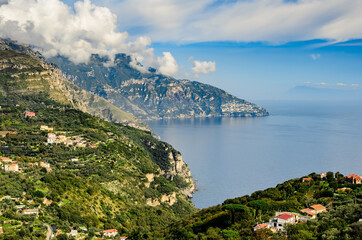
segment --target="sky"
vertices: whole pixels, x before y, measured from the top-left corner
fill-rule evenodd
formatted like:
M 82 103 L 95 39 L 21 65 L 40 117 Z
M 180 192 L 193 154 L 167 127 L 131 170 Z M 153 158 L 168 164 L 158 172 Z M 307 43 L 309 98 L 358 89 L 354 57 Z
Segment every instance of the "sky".
M 39 0 L 0 0 L 0 37 L 7 37 L 36 46 L 47 57 L 62 55 L 77 63 L 87 62 L 92 52 L 111 57 L 118 52 L 131 54 L 133 66 L 141 71 L 147 71 L 147 66 L 156 67 L 160 73 L 178 78 L 195 80 L 222 88 L 238 97 L 253 101 L 257 100 L 282 99 L 288 90 L 301 85 L 321 88 L 362 89 L 362 13 L 362 1 L 357 0 L 174 0 Z M 141 62 L 145 67 L 139 66 L 136 62 Z

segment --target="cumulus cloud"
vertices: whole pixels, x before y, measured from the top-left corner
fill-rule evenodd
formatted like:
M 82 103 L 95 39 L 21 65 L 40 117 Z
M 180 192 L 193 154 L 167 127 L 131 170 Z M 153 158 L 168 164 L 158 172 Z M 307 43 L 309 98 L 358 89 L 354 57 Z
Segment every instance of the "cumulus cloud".
M 323 39 L 341 42 L 353 39 L 362 38 L 362 4 L 362 0 L 314 0 L 300 0 L 296 1 L 274 0 L 238 0 L 226 1 L 204 0 L 195 1 L 191 0 L 124 0 L 120 2 L 116 0 L 109 0 L 104 3 L 111 7 L 118 14 L 121 24 L 125 22 L 124 29 L 142 29 L 156 41 L 179 41 L 183 42 L 220 41 L 262 41 L 273 42 L 300 41 L 314 39 Z
M 111 12 L 109 8 L 93 5 L 90 0 L 79 1 L 74 4 L 74 8 L 70 7 L 59 0 L 10 0 L 0 2 L 0 36 L 9 38 L 38 47 L 41 52 L 47 57 L 59 55 L 67 57 L 72 61 L 76 63 L 83 63 L 89 61 L 91 54 L 99 54 L 103 56 L 109 56 L 112 61 L 114 55 L 119 52 L 130 54 L 133 60 L 132 66 L 146 72 L 146 68 L 136 63 L 138 61 L 147 65 L 158 65 L 158 72 L 169 75 L 176 73 L 177 67 L 177 63 L 170 53 L 165 54 L 161 57 L 154 56 L 154 49 L 149 47 L 151 44 L 151 38 L 142 36 L 133 41 L 129 41 L 129 36 L 127 32 L 119 32 L 117 29 L 117 16 Z
M 177 73 L 178 71 L 178 67 L 177 63 L 175 59 L 171 54 L 170 52 L 163 52 L 163 56 L 161 57 L 157 57 L 157 64 L 159 72 L 160 72 L 166 75 L 173 75 Z
M 321 55 L 319 54 L 312 54 L 310 55 L 312 59 L 316 61 L 317 60 L 321 58 Z
M 195 60 L 194 59 L 193 64 L 192 72 L 196 74 L 209 74 L 216 71 L 216 63 L 213 61 L 199 61 Z

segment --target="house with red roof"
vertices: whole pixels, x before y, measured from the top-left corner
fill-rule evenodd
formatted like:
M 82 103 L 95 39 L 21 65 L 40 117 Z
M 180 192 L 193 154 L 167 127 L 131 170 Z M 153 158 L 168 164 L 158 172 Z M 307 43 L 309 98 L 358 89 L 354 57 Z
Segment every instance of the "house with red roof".
M 4 166 L 4 170 L 8 172 L 18 172 L 20 171 L 19 167 L 17 163 L 12 163 L 14 164 L 6 165 Z
M 10 158 L 6 157 L 1 157 L 0 160 L 1 162 L 6 163 L 12 163 L 12 160 Z
M 1 228 L 0 226 L 0 234 L 4 233 L 2 226 Z
M 116 229 L 107 229 L 109 230 L 104 230 L 103 233 L 104 236 L 107 237 L 114 237 L 118 234 L 118 230 Z
M 320 204 L 315 204 L 317 205 L 313 205 L 308 208 L 312 209 L 316 214 L 318 214 L 322 212 L 327 212 L 326 208 L 322 205 Z
M 269 223 L 263 223 L 261 224 L 257 224 L 257 225 L 253 227 L 254 232 L 255 231 L 267 228 L 269 228 Z
M 346 182 L 354 184 L 362 184 L 362 177 L 358 175 L 352 174 L 350 175 L 349 175 L 345 177 L 346 181 Z
M 30 112 L 26 111 L 25 113 L 25 117 L 31 117 L 29 118 L 34 117 L 37 115 L 33 112 Z
M 317 215 L 318 214 L 323 212 L 327 212 L 326 208 L 323 205 L 319 204 L 315 204 L 317 205 L 313 205 L 308 208 L 300 210 L 300 212 L 304 215 L 311 217 L 313 220 Z
M 285 224 L 294 224 L 296 223 L 296 219 L 295 215 L 285 213 L 283 214 L 278 215 L 272 219 L 269 223 L 269 228 L 273 228 L 278 231 L 284 231 L 284 228 Z
M 312 181 L 312 178 L 302 178 L 302 182 L 308 182 Z

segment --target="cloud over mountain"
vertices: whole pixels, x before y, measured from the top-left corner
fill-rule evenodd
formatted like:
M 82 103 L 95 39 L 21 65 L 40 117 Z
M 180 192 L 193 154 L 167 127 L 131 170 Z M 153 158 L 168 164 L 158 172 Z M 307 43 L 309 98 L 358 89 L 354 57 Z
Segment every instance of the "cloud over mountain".
M 137 60 L 147 65 L 157 66 L 159 72 L 168 75 L 172 75 L 176 73 L 178 69 L 177 63 L 170 53 L 165 53 L 160 57 L 155 56 L 153 48 L 150 48 L 151 38 L 142 36 L 133 41 L 129 41 L 129 36 L 127 32 L 119 32 L 117 29 L 117 16 L 110 11 L 110 9 L 92 4 L 90 0 L 79 1 L 75 3 L 73 9 L 59 0 L 10 0 L 0 2 L 0 37 L 8 37 L 29 44 L 36 46 L 46 57 L 50 57 L 60 55 L 67 57 L 72 61 L 76 63 L 81 63 L 89 61 L 91 54 L 99 54 L 103 56 L 109 56 L 111 60 L 115 54 L 120 52 L 130 54 L 134 60 Z
M 195 74 L 209 74 L 216 71 L 216 63 L 213 61 L 199 61 L 195 60 L 193 61 L 193 65 L 192 72 Z

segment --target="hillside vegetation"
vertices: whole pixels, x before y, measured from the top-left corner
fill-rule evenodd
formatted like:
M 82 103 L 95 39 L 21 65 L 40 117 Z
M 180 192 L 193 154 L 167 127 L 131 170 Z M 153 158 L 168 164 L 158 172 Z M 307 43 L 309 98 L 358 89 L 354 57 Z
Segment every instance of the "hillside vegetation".
M 323 180 L 319 174 L 310 174 L 304 183 L 302 178 L 292 179 L 276 186 L 262 191 L 257 191 L 250 195 L 227 200 L 220 205 L 204 209 L 173 224 L 160 232 L 154 232 L 155 237 L 161 239 L 291 239 L 296 240 L 315 239 L 347 239 L 353 240 L 362 239 L 362 222 L 360 221 L 362 214 L 362 184 L 348 184 L 342 174 L 329 172 Z M 298 221 L 285 225 L 285 231 L 273 231 L 267 228 L 255 231 L 253 227 L 261 223 L 267 223 L 277 215 L 287 213 L 297 216 Z M 319 213 L 315 219 L 302 215 L 300 211 L 316 204 L 320 204 L 327 207 L 327 212 Z
M 14 95 L 33 95 L 46 93 L 49 98 L 63 104 L 69 104 L 75 108 L 99 117 L 108 121 L 123 123 L 144 129 L 147 128 L 145 124 L 133 116 L 112 105 L 103 98 L 83 90 L 68 80 L 61 70 L 52 65 L 48 64 L 39 53 L 35 53 L 29 48 L 9 40 L 0 39 L 0 64 L 1 80 L 0 91 L 3 96 Z
M 124 234 L 134 239 L 138 239 L 138 235 L 160 229 L 194 212 L 195 208 L 188 198 L 194 189 L 189 168 L 183 161 L 180 153 L 170 145 L 154 138 L 151 132 L 131 127 L 123 123 L 112 123 L 91 115 L 80 110 L 83 104 L 89 104 L 85 100 L 77 101 L 77 94 L 83 91 L 58 76 L 56 68 L 51 68 L 35 57 L 16 51 L 12 49 L 0 50 L 0 134 L 0 225 L 5 233 L 0 233 L 0 239 L 45 239 L 49 226 L 56 228 L 58 237 L 62 239 L 72 230 L 77 230 L 80 237 L 101 237 L 106 229 L 116 229 L 119 236 Z M 68 94 L 74 90 L 74 95 Z

